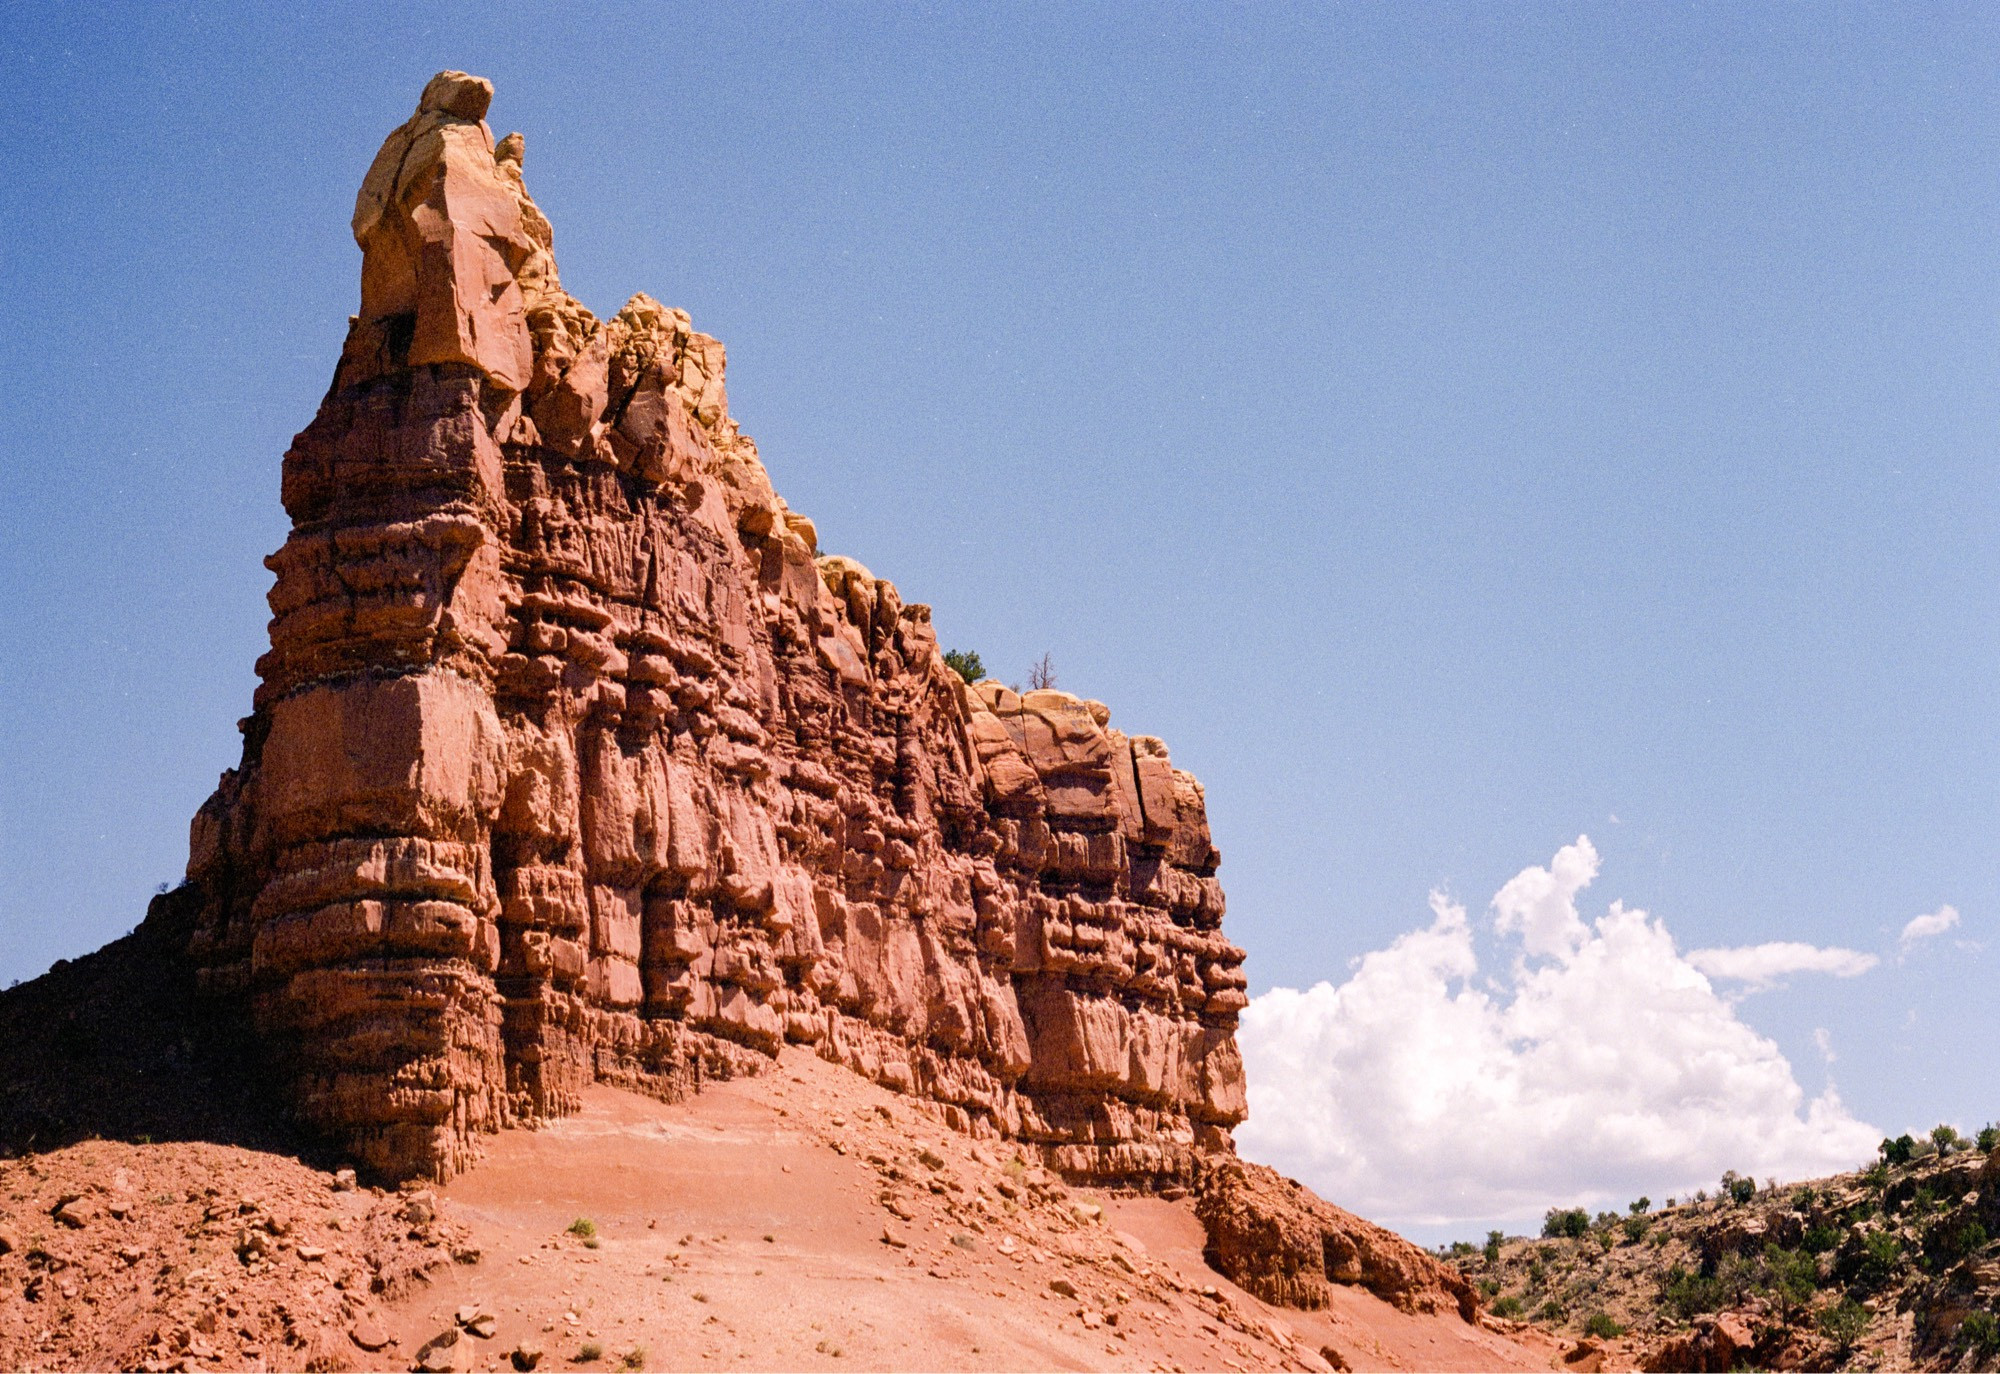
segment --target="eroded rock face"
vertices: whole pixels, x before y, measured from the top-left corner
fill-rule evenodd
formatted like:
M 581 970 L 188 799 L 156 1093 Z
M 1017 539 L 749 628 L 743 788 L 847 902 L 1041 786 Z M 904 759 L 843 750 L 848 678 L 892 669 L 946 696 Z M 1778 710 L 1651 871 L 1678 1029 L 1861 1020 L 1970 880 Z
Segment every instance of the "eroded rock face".
M 1209 1157 L 1198 1172 L 1197 1211 L 1207 1236 L 1205 1257 L 1213 1267 L 1264 1300 L 1308 1310 L 1327 1305 L 1330 1284 L 1360 1285 L 1406 1310 L 1429 1313 L 1455 1312 L 1468 1322 L 1477 1320 L 1478 1298 L 1464 1276 L 1398 1235 L 1330 1204 L 1267 1167 L 1227 1157 Z
M 1228 942 L 1201 788 L 1156 739 L 1120 734 L 1100 703 L 961 681 L 942 661 L 927 610 L 853 560 L 820 555 L 814 525 L 774 495 L 754 445 L 728 415 L 722 345 L 643 294 L 603 321 L 561 290 L 548 225 L 523 186 L 520 136 L 492 142 L 484 80 L 443 72 L 368 169 L 353 222 L 364 255 L 362 301 L 327 400 L 284 458 L 283 498 L 295 528 L 272 558 L 271 633 L 241 761 L 194 819 L 185 906 L 196 910 L 191 950 L 209 994 L 242 1001 L 288 1072 L 299 1113 L 385 1177 L 448 1176 L 469 1162 L 481 1131 L 570 1111 L 593 1078 L 675 1097 L 710 1075 L 750 1071 L 788 1039 L 939 1105 L 958 1128 L 1035 1143 L 1064 1172 L 1102 1180 L 1193 1179 L 1201 1151 L 1225 1151 L 1246 1107 L 1233 1027 L 1245 1000 L 1240 951 Z

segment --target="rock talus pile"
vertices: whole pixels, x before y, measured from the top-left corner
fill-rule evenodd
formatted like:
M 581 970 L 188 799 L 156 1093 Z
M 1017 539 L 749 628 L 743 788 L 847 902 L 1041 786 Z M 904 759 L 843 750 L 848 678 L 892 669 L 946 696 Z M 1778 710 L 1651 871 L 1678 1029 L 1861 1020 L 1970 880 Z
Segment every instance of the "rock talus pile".
M 1234 1026 L 1245 1000 L 1240 951 L 1228 941 L 1201 788 L 1156 739 L 1121 734 L 1101 704 L 963 681 L 943 663 L 927 610 L 853 560 L 819 554 L 813 522 L 786 507 L 727 409 L 722 345 L 643 294 L 601 321 L 561 289 L 549 225 L 524 188 L 520 137 L 491 138 L 486 81 L 443 72 L 373 162 L 356 201 L 363 298 L 324 404 L 283 460 L 283 499 L 294 529 L 269 564 L 273 621 L 241 760 L 194 819 L 187 885 L 162 900 L 186 924 L 205 994 L 244 1009 L 282 1064 L 299 1114 L 385 1178 L 448 1177 L 471 1161 L 481 1132 L 572 1111 L 593 1079 L 676 1097 L 707 1076 L 750 1071 L 787 1040 L 938 1105 L 957 1128 L 1038 1144 L 1053 1167 L 1095 1181 L 1192 1182 L 1246 1111 Z

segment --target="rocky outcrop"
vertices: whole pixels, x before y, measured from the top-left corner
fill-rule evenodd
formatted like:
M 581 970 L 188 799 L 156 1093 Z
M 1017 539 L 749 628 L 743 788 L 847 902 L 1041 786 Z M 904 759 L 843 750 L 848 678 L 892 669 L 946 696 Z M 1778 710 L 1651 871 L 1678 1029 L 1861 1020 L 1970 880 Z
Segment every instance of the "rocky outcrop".
M 1191 1182 L 1203 1152 L 1225 1153 L 1246 1106 L 1233 1026 L 1245 1000 L 1240 951 L 1228 942 L 1201 787 L 1154 738 L 1121 734 L 1100 703 L 963 681 L 942 661 L 927 609 L 852 559 L 822 555 L 812 521 L 785 506 L 727 408 L 723 345 L 643 294 L 601 321 L 561 289 L 548 223 L 524 188 L 521 138 L 491 139 L 484 80 L 444 72 L 374 160 L 356 201 L 363 295 L 327 398 L 282 464 L 291 535 L 271 559 L 273 621 L 241 760 L 194 819 L 187 886 L 162 902 L 162 917 L 185 922 L 205 995 L 243 1009 L 281 1066 L 299 1116 L 386 1178 L 447 1177 L 467 1164 L 483 1131 L 572 1111 L 593 1079 L 676 1097 L 711 1075 L 751 1071 L 787 1040 L 935 1104 L 961 1130 L 1022 1140 L 1074 1178 Z
M 1326 1203 L 1301 1185 L 1264 1166 L 1219 1157 L 1208 1160 L 1198 1179 L 1197 1211 L 1208 1239 L 1204 1257 L 1216 1270 L 1266 1301 L 1311 1310 L 1327 1305 L 1330 1284 L 1360 1285 L 1406 1310 L 1426 1313 L 1455 1312 L 1469 1323 L 1477 1319 L 1478 1297 L 1462 1275 L 1400 1236 Z

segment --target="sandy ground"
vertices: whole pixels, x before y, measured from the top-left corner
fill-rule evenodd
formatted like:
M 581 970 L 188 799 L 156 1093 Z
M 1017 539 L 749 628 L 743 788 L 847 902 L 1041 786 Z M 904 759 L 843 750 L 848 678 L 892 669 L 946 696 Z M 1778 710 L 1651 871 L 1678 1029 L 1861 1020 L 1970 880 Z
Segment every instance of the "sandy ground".
M 394 1342 L 377 1357 L 403 1368 L 441 1333 L 463 1332 L 432 1364 L 463 1369 L 512 1369 L 517 1348 L 544 1368 L 939 1369 L 1326 1369 L 1548 1369 L 1557 1348 L 1532 1334 L 1510 1337 L 1445 1316 L 1406 1315 L 1360 1289 L 1337 1290 L 1332 1309 L 1310 1314 L 1266 1306 L 1206 1268 L 1192 1203 L 1070 1189 L 1005 1151 L 949 1132 L 915 1104 L 802 1052 L 788 1052 L 771 1074 L 715 1085 L 673 1107 L 608 1088 L 591 1091 L 581 1114 L 541 1129 L 497 1136 L 480 1166 L 440 1191 L 447 1216 L 466 1228 L 483 1261 L 449 1267 L 378 1315 Z

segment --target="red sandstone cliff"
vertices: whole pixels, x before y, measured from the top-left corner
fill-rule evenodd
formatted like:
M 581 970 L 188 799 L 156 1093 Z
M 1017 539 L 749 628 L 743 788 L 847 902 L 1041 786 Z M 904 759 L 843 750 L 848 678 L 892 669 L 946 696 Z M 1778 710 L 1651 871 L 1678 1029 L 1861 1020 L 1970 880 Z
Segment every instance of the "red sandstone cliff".
M 251 1081 L 229 1027 L 248 1025 L 299 1121 L 385 1180 L 452 1177 L 473 1162 L 483 1133 L 576 1112 L 589 1084 L 607 1082 L 676 1100 L 710 1077 L 756 1072 L 788 1041 L 922 1101 L 961 1133 L 1007 1137 L 1074 1181 L 1196 1193 L 1210 1263 L 1269 1301 L 1316 1308 L 1334 1283 L 1365 1285 L 1409 1310 L 1476 1314 L 1465 1280 L 1411 1245 L 1232 1155 L 1246 1099 L 1233 1028 L 1245 1000 L 1241 951 L 1227 940 L 1202 790 L 1154 738 L 1121 734 L 1100 702 L 963 681 L 943 662 L 925 608 L 851 559 L 820 555 L 812 521 L 786 507 L 726 407 L 723 346 L 643 294 L 602 322 L 560 288 L 549 225 L 524 188 L 520 137 L 491 140 L 486 81 L 448 71 L 381 148 L 356 199 L 363 297 L 326 400 L 284 458 L 282 496 L 294 530 L 271 559 L 273 621 L 242 757 L 194 819 L 186 885 L 161 898 L 136 936 L 0 1000 L 0 1100 L 35 1118 L 14 1149 L 195 1121 L 201 1102 Z M 126 1081 L 181 1084 L 202 1084 L 115 1108 Z M 27 1074 L 39 1038 L 72 1058 L 72 1069 Z M 133 1030 L 133 1015 L 174 1023 L 171 1035 Z
M 385 1176 L 451 1176 L 472 1158 L 478 1133 L 572 1110 L 582 1085 L 606 1079 L 671 1097 L 793 1041 L 944 1108 L 958 1127 L 1033 1141 L 1071 1175 L 1138 1180 L 1189 1176 L 1198 1150 L 1227 1152 L 1245 1103 L 1233 1028 L 1244 999 L 1240 951 L 1227 941 L 1200 786 L 1151 738 L 1121 735 L 1099 703 L 962 682 L 942 661 L 925 608 L 853 560 L 819 554 L 812 522 L 787 508 L 726 408 L 723 346 L 644 295 L 602 322 L 560 288 L 548 225 L 523 186 L 519 136 L 492 142 L 484 80 L 445 72 L 374 160 L 356 202 L 363 299 L 326 401 L 284 459 L 283 498 L 295 529 L 271 560 L 273 620 L 243 757 L 195 819 L 185 903 L 206 990 L 247 1000 L 259 1031 L 284 1059 L 301 1116 Z

